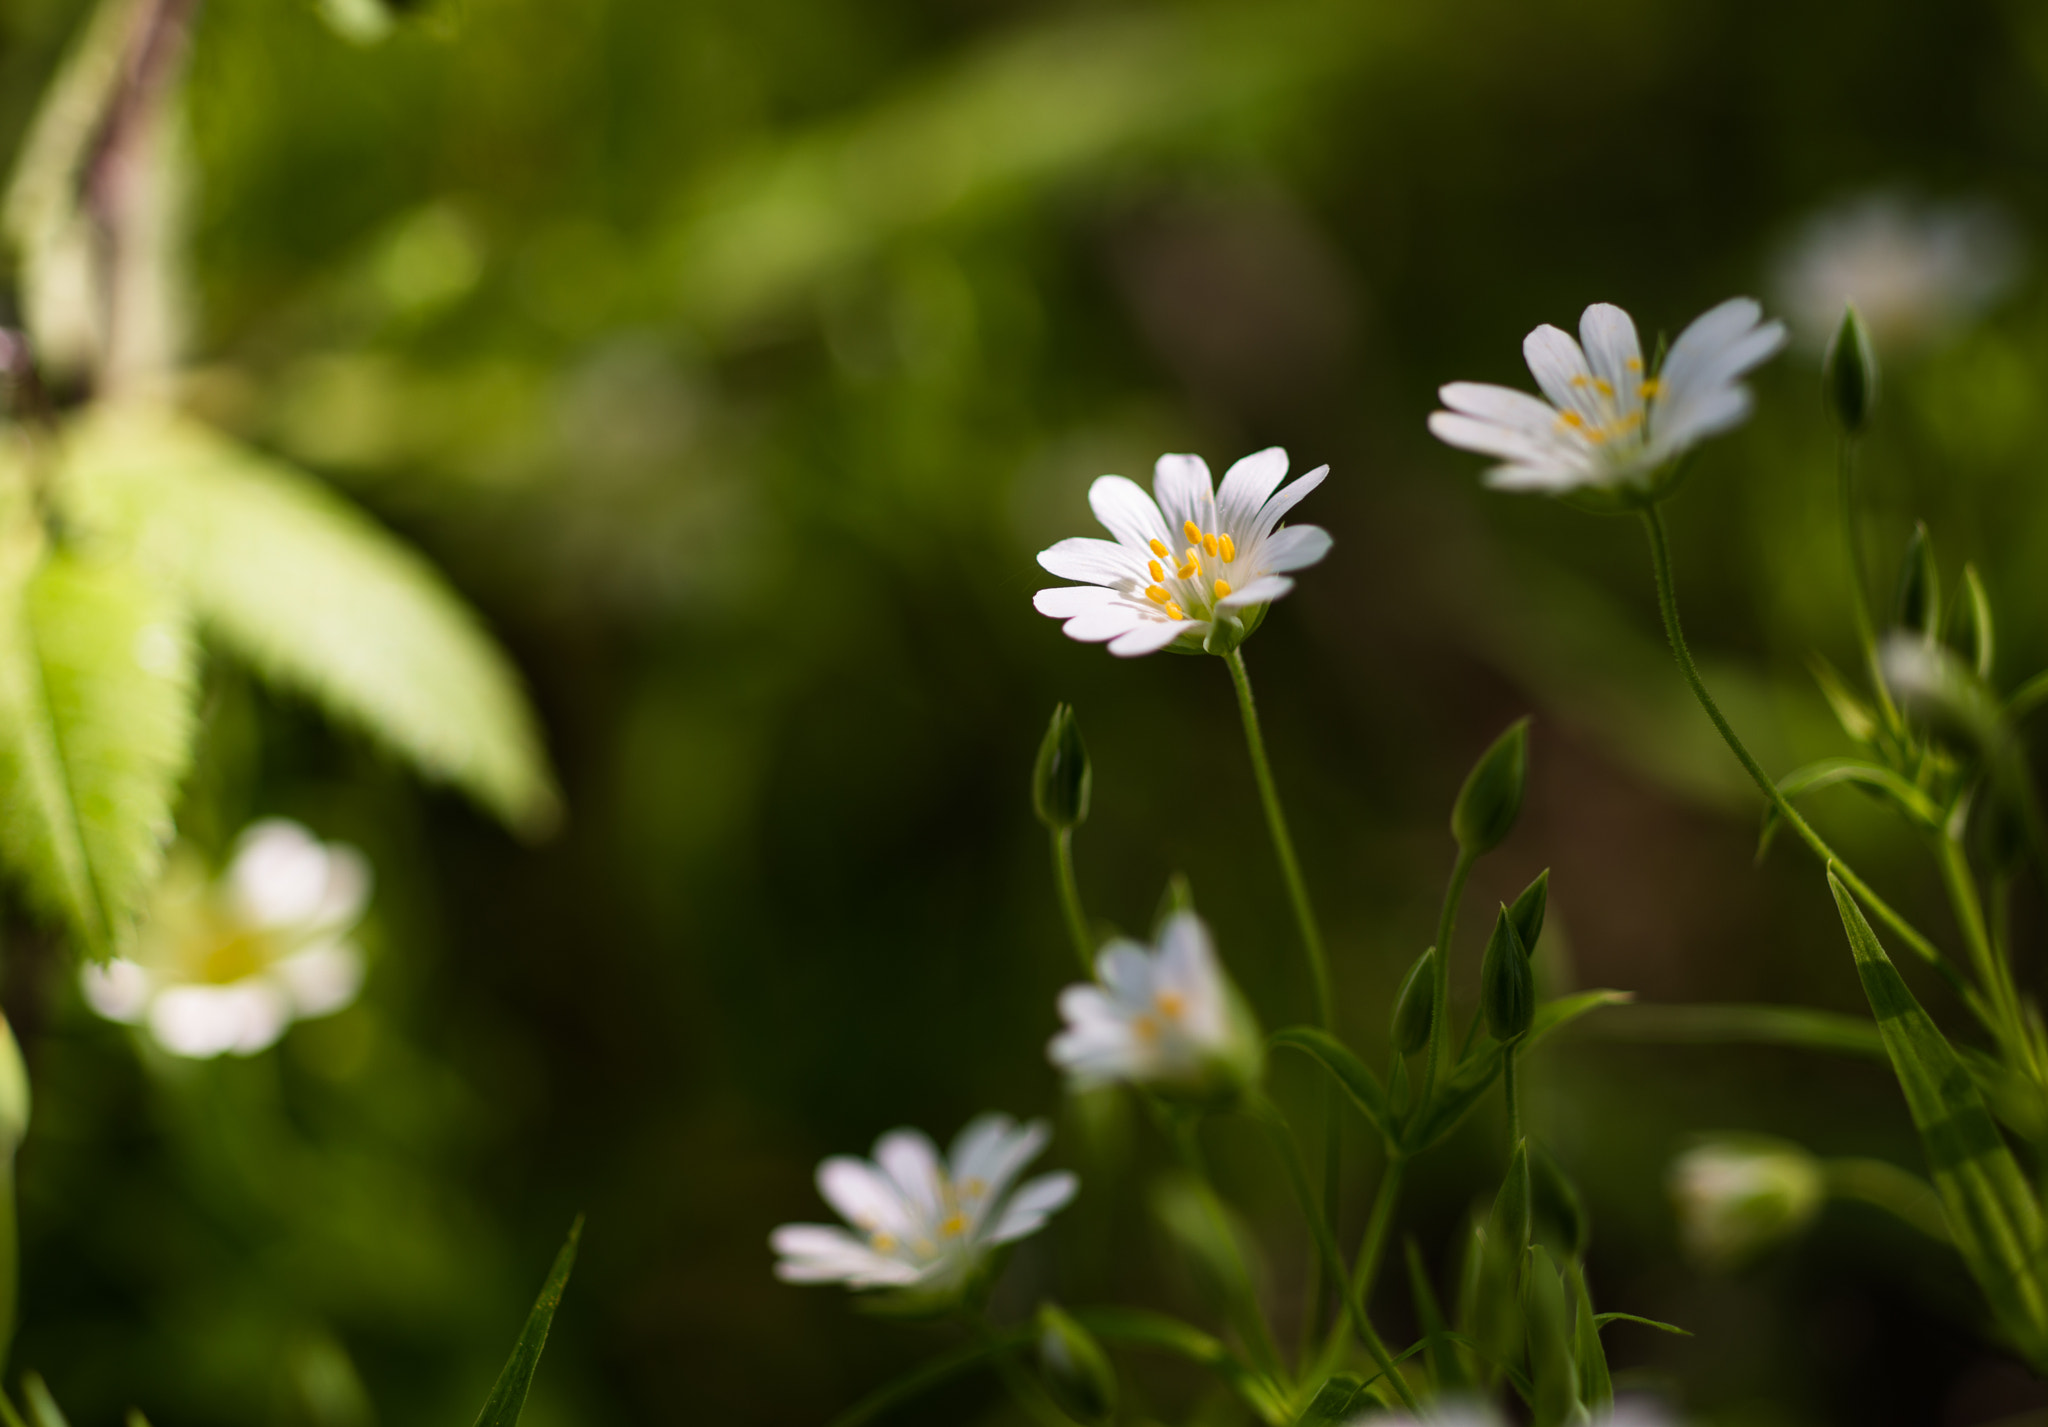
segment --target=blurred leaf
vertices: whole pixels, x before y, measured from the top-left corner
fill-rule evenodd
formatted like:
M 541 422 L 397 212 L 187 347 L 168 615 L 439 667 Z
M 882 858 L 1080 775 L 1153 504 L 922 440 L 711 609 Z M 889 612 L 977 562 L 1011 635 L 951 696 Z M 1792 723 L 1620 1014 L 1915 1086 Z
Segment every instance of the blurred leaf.
M 972 1344 L 932 1359 L 868 1394 L 850 1408 L 831 1419 L 830 1427 L 856 1427 L 981 1363 L 1000 1354 L 1014 1351 L 1028 1343 L 1032 1335 L 1029 1331 L 1015 1331 Z
M 1857 969 L 1928 1160 L 1957 1247 L 2014 1347 L 2038 1368 L 2048 1363 L 2048 1305 L 2040 1280 L 2043 1220 L 2033 1193 L 1966 1068 L 1890 962 L 1857 904 L 1830 868 L 1829 881 L 1855 957 Z
M 544 834 L 558 817 L 558 799 L 517 674 L 475 617 L 431 566 L 321 484 L 189 421 L 156 410 L 102 410 L 71 432 L 61 490 L 64 509 L 85 531 L 126 544 L 184 594 L 207 631 L 277 685 L 312 696 L 332 714 L 382 739 L 429 777 L 453 782 L 526 836 Z
M 1072 1317 L 1103 1339 L 1161 1349 L 1215 1371 L 1265 1422 L 1279 1424 L 1288 1420 L 1286 1402 L 1266 1380 L 1238 1358 L 1224 1342 L 1201 1330 L 1172 1317 L 1146 1309 L 1117 1307 L 1072 1310 Z
M 1572 1351 L 1577 1363 L 1579 1396 L 1592 1411 L 1604 1413 L 1611 1410 L 1614 1396 L 1611 1372 L 1599 1331 L 1599 1321 L 1593 1311 L 1590 1291 L 1586 1283 L 1582 1263 L 1571 1263 L 1566 1270 L 1574 1302 L 1573 1338 Z
M 1277 1048 L 1291 1048 L 1305 1053 L 1322 1065 L 1345 1091 L 1368 1121 L 1385 1137 L 1393 1134 L 1385 1093 L 1370 1068 L 1330 1033 L 1315 1028 L 1297 1027 L 1275 1032 L 1268 1043 Z
M 1324 1382 L 1306 1409 L 1296 1421 L 1296 1427 L 1341 1427 L 1352 1420 L 1355 1414 L 1365 1408 L 1377 1405 L 1377 1400 L 1368 1394 L 1358 1377 L 1340 1373 Z
M 1466 1054 L 1447 1078 L 1432 1103 L 1403 1128 L 1402 1138 L 1410 1154 L 1427 1148 L 1451 1132 L 1499 1076 L 1501 1043 L 1488 1037 Z M 1518 1043 L 1525 1054 L 1559 1028 L 1603 1006 L 1626 1004 L 1633 1000 L 1633 992 L 1602 989 L 1556 998 L 1537 1007 L 1531 1027 Z
M 1257 1242 L 1230 1206 L 1222 1203 L 1196 1177 L 1179 1171 L 1161 1175 L 1152 1186 L 1150 1200 L 1152 1211 L 1175 1245 L 1193 1267 L 1201 1289 L 1219 1305 L 1241 1304 L 1255 1299 L 1255 1264 L 1259 1263 Z
M 516 1342 L 511 1355 L 474 1423 L 474 1427 L 516 1427 L 533 1377 L 572 1268 L 584 1221 L 580 1213 L 574 1222 Z
M 1593 1322 L 1598 1327 L 1604 1327 L 1613 1322 L 1623 1321 L 1650 1327 L 1671 1334 L 1690 1337 L 1694 1336 L 1691 1331 L 1670 1323 L 1622 1312 L 1605 1312 L 1593 1316 Z
M 1866 761 L 1848 758 L 1827 758 L 1806 765 L 1779 779 L 1778 788 L 1789 799 L 1847 782 L 1860 787 L 1898 808 L 1919 829 L 1926 830 L 1940 827 L 1944 813 L 1927 794 L 1888 768 Z M 1773 803 L 1766 807 L 1757 853 L 1759 861 L 1767 853 L 1781 820 Z
M 22 1387 L 30 1418 L 35 1427 L 69 1427 L 67 1420 L 40 1375 L 31 1371 L 23 1376 Z
M 1539 1245 L 1529 1248 L 1524 1262 L 1521 1289 L 1528 1340 L 1529 1367 L 1535 1391 L 1534 1420 L 1536 1427 L 1562 1427 L 1565 1423 L 1586 1418 L 1579 1396 L 1579 1371 L 1573 1356 L 1574 1323 L 1560 1274 L 1546 1250 Z
M 1882 1034 L 1874 1023 L 1858 1017 L 1803 1007 L 1770 1005 L 1652 1004 L 1636 1003 L 1624 1014 L 1603 1019 L 1597 1033 L 1605 1039 L 1692 1044 L 1745 1043 L 1780 1045 L 1875 1058 L 1886 1055 Z
M 31 548 L 18 542 L 0 570 L 0 850 L 38 908 L 67 926 L 84 952 L 97 958 L 113 954 L 160 867 L 175 792 L 190 757 L 194 691 L 192 648 L 182 613 L 137 571 L 118 563 L 57 552 L 36 566 Z
M 1458 1354 L 1452 1348 L 1440 1304 L 1431 1284 L 1418 1246 L 1411 1237 L 1404 1246 L 1417 1325 L 1424 1337 L 1427 1364 L 1434 1388 L 1439 1395 L 1470 1389 L 1471 1381 Z

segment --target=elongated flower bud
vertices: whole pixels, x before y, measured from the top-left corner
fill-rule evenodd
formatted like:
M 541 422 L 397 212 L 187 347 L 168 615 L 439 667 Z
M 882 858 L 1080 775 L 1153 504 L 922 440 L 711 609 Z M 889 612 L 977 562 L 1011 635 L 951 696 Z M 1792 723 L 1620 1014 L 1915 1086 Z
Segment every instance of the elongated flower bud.
M 1533 1022 L 1535 997 L 1533 968 L 1517 934 L 1507 908 L 1502 906 L 1482 960 L 1482 1007 L 1490 1033 L 1503 1042 L 1525 1033 Z
M 1542 932 L 1547 908 L 1547 891 L 1550 872 L 1547 868 L 1529 884 L 1508 909 L 1508 914 L 1525 953 L 1533 956 Z
M 1513 723 L 1482 756 L 1466 779 L 1453 810 L 1451 829 L 1461 848 L 1469 855 L 1484 854 L 1500 844 L 1514 827 L 1521 808 L 1526 783 L 1528 718 Z
M 1939 579 L 1928 530 L 1924 522 L 1918 522 L 1909 540 L 1902 561 L 1894 609 L 1894 621 L 1901 628 L 1931 636 L 1940 628 L 1940 602 Z
M 1974 565 L 1965 564 L 1956 598 L 1948 613 L 1946 639 L 1976 671 L 1980 678 L 1989 681 L 1992 675 L 1995 655 L 1994 623 L 1988 597 Z
M 1845 308 L 1843 319 L 1830 342 L 1823 364 L 1823 393 L 1828 412 L 1845 435 L 1857 436 L 1867 428 L 1877 403 L 1879 391 L 1879 366 L 1864 324 L 1852 303 Z
M 1583 1258 L 1590 1239 L 1590 1222 L 1581 1196 L 1554 1156 L 1538 1147 L 1530 1158 L 1532 1217 L 1547 1233 L 1555 1233 L 1557 1246 L 1571 1259 Z
M 1069 1315 L 1050 1302 L 1042 1305 L 1037 1315 L 1039 1368 L 1048 1393 L 1064 1414 L 1086 1427 L 1109 1423 L 1115 1415 L 1118 1398 L 1118 1385 L 1112 1364 L 1092 1335 Z
M 1541 1424 L 1561 1424 L 1589 1420 L 1579 1397 L 1579 1375 L 1572 1349 L 1573 1319 L 1560 1274 L 1546 1251 L 1539 1245 L 1529 1249 L 1522 1280 L 1522 1305 L 1526 1327 L 1530 1373 L 1534 1387 L 1534 1420 Z
M 1033 784 L 1033 805 L 1039 819 L 1049 828 L 1060 832 L 1082 824 L 1088 816 L 1092 785 L 1092 771 L 1072 708 L 1064 703 L 1057 705 L 1037 755 Z
M 1397 1054 L 1404 1056 L 1419 1052 L 1428 1042 L 1433 1016 L 1434 976 L 1434 947 L 1423 952 L 1407 974 L 1397 995 L 1392 1021 L 1392 1040 Z
M 4 1015 L 0 1015 L 0 1158 L 11 1155 L 25 1137 L 29 1124 L 31 1103 L 29 1078 L 19 1046 Z

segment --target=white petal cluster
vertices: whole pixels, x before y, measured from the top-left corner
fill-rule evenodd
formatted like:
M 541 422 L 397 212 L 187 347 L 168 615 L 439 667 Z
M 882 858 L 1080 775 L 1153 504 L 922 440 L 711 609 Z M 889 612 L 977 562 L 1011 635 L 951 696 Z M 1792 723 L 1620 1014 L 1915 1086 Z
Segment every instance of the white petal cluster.
M 1683 1243 L 1691 1256 L 1708 1267 L 1731 1267 L 1798 1232 L 1816 1215 L 1825 1197 L 1825 1176 L 1818 1162 L 1798 1145 L 1759 1136 L 1743 1136 L 1707 1141 L 1688 1150 L 1673 1161 L 1667 1182 L 1678 1213 Z
M 1803 344 L 1821 351 L 1852 301 L 1879 350 L 1901 351 L 1931 341 L 1971 319 L 2009 289 L 2020 273 L 2022 246 L 2009 220 L 1987 204 L 1922 204 L 1897 193 L 1878 191 L 1814 215 L 1786 249 L 1775 266 L 1774 294 Z
M 1429 418 L 1430 430 L 1445 443 L 1502 459 L 1485 477 L 1496 488 L 1554 492 L 1645 485 L 1696 443 L 1740 424 L 1751 411 L 1751 395 L 1740 379 L 1783 347 L 1785 331 L 1781 322 L 1764 322 L 1757 302 L 1737 297 L 1708 311 L 1682 331 L 1656 373 L 1646 371 L 1637 329 L 1626 311 L 1610 304 L 1592 304 L 1582 315 L 1579 341 L 1552 325 L 1539 326 L 1525 338 L 1523 353 L 1543 397 L 1491 384 L 1456 382 L 1440 388 L 1444 407 Z
M 1020 1125 L 1007 1116 L 988 1113 L 962 1129 L 943 1161 L 928 1136 L 911 1128 L 892 1131 L 879 1138 L 871 1161 L 843 1155 L 824 1160 L 816 1176 L 820 1194 L 852 1228 L 807 1224 L 782 1225 L 771 1234 L 778 1277 L 791 1283 L 842 1282 L 853 1288 L 891 1288 L 940 1301 L 955 1295 L 969 1283 L 992 1249 L 1035 1232 L 1076 1194 L 1078 1179 L 1064 1171 L 1036 1177 L 1011 1191 L 1014 1181 L 1045 1146 L 1050 1135 L 1043 1121 Z
M 1200 1096 L 1224 1094 L 1258 1078 L 1264 1055 L 1255 1023 L 1219 964 L 1209 932 L 1194 913 L 1182 911 L 1167 918 L 1155 949 L 1127 940 L 1112 941 L 1097 957 L 1097 983 L 1067 986 L 1058 1004 L 1067 1027 L 1050 1042 L 1049 1056 L 1079 1090 L 1121 1081 Z
M 83 991 L 90 1006 L 110 1020 L 144 1026 L 162 1047 L 176 1055 L 199 1058 L 260 1052 L 275 1043 L 294 1020 L 328 1015 L 354 1001 L 363 979 L 363 957 L 348 937 L 367 905 L 372 880 L 368 863 L 353 847 L 321 841 L 295 821 L 269 818 L 244 830 L 225 875 L 212 881 L 194 857 L 174 858 L 128 956 L 83 970 Z
M 1038 555 L 1038 563 L 1054 576 L 1087 583 L 1038 591 L 1033 602 L 1038 612 L 1064 621 L 1064 632 L 1078 641 L 1107 642 L 1111 654 L 1132 658 L 1176 644 L 1198 649 L 1217 619 L 1243 618 L 1293 589 L 1288 573 L 1318 563 L 1329 551 L 1332 538 L 1318 526 L 1280 526 L 1281 519 L 1328 475 L 1325 465 L 1283 487 L 1289 460 L 1281 448 L 1269 448 L 1234 463 L 1217 490 L 1206 465 L 1198 456 L 1169 454 L 1158 458 L 1151 496 L 1127 477 L 1099 477 L 1089 491 L 1090 506 L 1113 540 L 1079 537 L 1062 540 Z

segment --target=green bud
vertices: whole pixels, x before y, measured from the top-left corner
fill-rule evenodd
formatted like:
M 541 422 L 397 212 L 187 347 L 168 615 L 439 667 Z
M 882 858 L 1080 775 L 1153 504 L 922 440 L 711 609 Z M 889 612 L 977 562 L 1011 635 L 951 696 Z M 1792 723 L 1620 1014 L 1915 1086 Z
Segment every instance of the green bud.
M 1845 435 L 1857 436 L 1867 428 L 1879 396 L 1879 366 L 1864 325 L 1853 304 L 1847 306 L 1841 323 L 1830 342 L 1823 364 L 1823 393 L 1828 412 Z
M 1519 816 L 1526 782 L 1528 718 L 1514 722 L 1491 746 L 1472 769 L 1461 790 L 1452 814 L 1451 829 L 1461 849 L 1473 857 L 1492 850 L 1506 838 Z
M 1520 941 L 1506 906 L 1501 907 L 1482 960 L 1482 1008 L 1489 1031 L 1499 1040 L 1506 1041 L 1525 1033 L 1533 1022 L 1535 1006 L 1534 975 L 1529 956 Z
M 1572 1348 L 1574 1324 L 1561 1277 L 1547 1252 L 1540 1245 L 1529 1249 L 1522 1280 L 1522 1306 L 1527 1330 L 1530 1374 L 1534 1384 L 1533 1419 L 1534 1427 L 1555 1427 L 1588 1420 L 1579 1398 L 1579 1376 Z
M 1392 1039 L 1396 1053 L 1404 1057 L 1418 1052 L 1427 1044 L 1433 1016 L 1434 982 L 1434 947 L 1421 954 L 1408 972 L 1398 992 L 1392 1022 Z
M 1995 652 L 1995 642 L 1992 611 L 1980 577 L 1972 564 L 1965 564 L 1956 600 L 1948 612 L 1946 639 L 1976 671 L 1980 678 L 1989 681 L 1992 675 Z
M 1033 781 L 1033 803 L 1037 816 L 1050 830 L 1065 831 L 1084 823 L 1088 815 L 1092 786 L 1092 771 L 1072 708 L 1064 703 L 1057 705 L 1037 755 Z
M 1796 1234 L 1813 1219 L 1825 1197 L 1825 1174 L 1818 1160 L 1797 1144 L 1762 1136 L 1727 1136 L 1701 1142 L 1679 1156 L 1671 1166 L 1667 1182 L 1677 1210 L 1683 1245 L 1694 1259 L 1709 1268 L 1732 1268 Z
M 1153 931 L 1155 938 L 1161 933 L 1170 919 L 1180 913 L 1195 913 L 1196 905 L 1191 883 L 1184 873 L 1177 871 L 1170 875 L 1155 912 L 1153 923 Z
M 1048 1394 L 1064 1414 L 1086 1427 L 1109 1423 L 1115 1415 L 1119 1390 L 1113 1367 L 1094 1337 L 1070 1316 L 1049 1302 L 1039 1308 L 1037 1349 L 1040 1372 Z
M 1932 636 L 1940 627 L 1940 603 L 1939 578 L 1926 525 L 1919 521 L 1909 539 L 1901 566 L 1893 616 L 1897 627 Z
M 4 1015 L 0 1015 L 0 1157 L 11 1155 L 26 1135 L 29 1125 L 31 1106 L 29 1078 L 20 1048 Z
M 1549 1236 L 1567 1258 L 1575 1260 L 1583 1257 L 1590 1240 L 1590 1222 L 1582 1198 L 1555 1158 L 1539 1146 L 1531 1156 L 1531 1192 L 1533 1221 L 1540 1231 Z
M 1546 867 L 1518 896 L 1507 912 L 1525 953 L 1533 956 L 1542 933 L 1547 907 L 1547 891 L 1550 872 Z

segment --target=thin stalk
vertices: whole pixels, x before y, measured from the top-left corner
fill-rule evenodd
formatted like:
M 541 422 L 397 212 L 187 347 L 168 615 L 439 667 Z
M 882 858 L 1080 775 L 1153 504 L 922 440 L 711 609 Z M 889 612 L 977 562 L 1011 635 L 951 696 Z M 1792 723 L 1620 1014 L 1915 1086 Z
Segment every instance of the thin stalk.
M 1094 978 L 1094 948 L 1078 886 L 1073 857 L 1071 829 L 1061 828 L 1051 832 L 1051 852 L 1055 878 L 1067 931 L 1084 977 Z
M 1902 720 L 1891 698 L 1878 655 L 1874 620 L 1869 600 L 1867 568 L 1855 514 L 1854 483 L 1855 440 L 1845 434 L 1838 439 L 1838 489 L 1843 538 L 1850 571 L 1852 606 L 1859 641 L 1888 732 L 1895 736 L 1901 731 Z
M 1380 1180 L 1369 1216 L 1368 1224 L 1351 1272 L 1351 1282 L 1362 1300 L 1369 1303 L 1385 1248 L 1407 1163 L 1405 1155 L 1395 1152 L 1390 1154 Z M 1322 1361 L 1333 1361 L 1345 1330 L 1345 1320 L 1340 1319 L 1330 1327 L 1322 1352 Z
M 1945 886 L 1977 976 L 1988 1000 L 1993 1032 L 2004 1043 L 2009 1057 L 2018 1059 L 2037 1084 L 2043 1079 L 2043 1070 L 2021 1011 L 2017 987 L 1988 927 L 1975 878 L 1960 840 L 1947 829 L 1934 836 L 1935 850 Z
M 1309 968 L 1319 1027 L 1335 1034 L 1334 992 L 1323 938 L 1299 864 L 1265 746 L 1248 673 L 1240 651 L 1234 649 L 1224 657 L 1236 693 L 1248 751 L 1271 838 L 1289 896 Z M 1344 1112 L 1342 1091 L 1332 1084 L 1327 1090 L 1325 1104 L 1323 1210 L 1324 1222 L 1332 1234 L 1342 1187 L 1341 1130 Z M 1316 1333 L 1325 1293 L 1316 1265 L 1312 1262 L 1307 1290 L 1311 1311 L 1305 1326 L 1305 1341 Z
M 1523 1141 L 1516 1054 L 1521 1038 L 1517 1035 L 1502 1046 L 1502 1080 L 1506 1111 L 1509 1125 L 1509 1153 Z
M 1828 1196 L 1840 1199 L 1854 1199 L 1879 1207 L 1926 1236 L 1944 1244 L 1952 1242 L 1949 1225 L 1938 1194 L 1925 1180 L 1888 1162 L 1868 1159 L 1836 1159 L 1823 1162 L 1823 1173 Z
M 999 1334 L 982 1314 L 969 1315 L 970 1326 L 978 1341 L 987 1349 L 990 1363 L 1013 1398 L 1027 1413 L 1044 1427 L 1074 1427 L 1072 1420 L 1053 1402 L 1036 1380 L 1015 1361 L 1013 1354 L 1016 1345 Z
M 1832 864 L 1844 884 L 1919 955 L 1954 983 L 1960 980 L 1954 968 L 1928 938 L 1911 925 L 1840 858 L 1783 793 L 1742 742 L 1707 689 L 1686 644 L 1678 614 L 1667 537 L 1659 509 L 1652 504 L 1641 512 L 1649 540 L 1662 620 L 1678 666 L 1695 697 L 1735 756 L 1781 817 L 1824 863 Z
M 1213 1232 L 1230 1251 L 1236 1272 L 1229 1307 L 1234 1323 L 1259 1371 L 1278 1384 L 1286 1385 L 1290 1380 L 1267 1322 L 1256 1301 L 1250 1271 L 1242 1255 L 1239 1241 L 1210 1179 L 1197 1137 L 1196 1120 L 1175 1118 L 1169 1134 L 1184 1167 L 1194 1181 Z
M 1478 855 L 1461 846 L 1446 888 L 1439 917 L 1433 972 L 1431 1028 L 1422 1089 L 1416 1103 L 1425 1107 L 1432 1097 L 1449 1032 L 1448 990 L 1451 943 L 1463 891 Z

